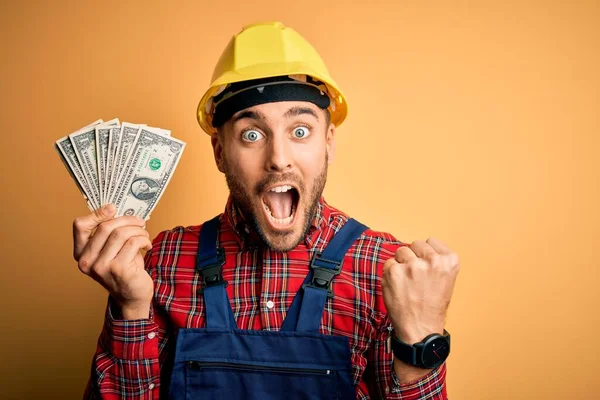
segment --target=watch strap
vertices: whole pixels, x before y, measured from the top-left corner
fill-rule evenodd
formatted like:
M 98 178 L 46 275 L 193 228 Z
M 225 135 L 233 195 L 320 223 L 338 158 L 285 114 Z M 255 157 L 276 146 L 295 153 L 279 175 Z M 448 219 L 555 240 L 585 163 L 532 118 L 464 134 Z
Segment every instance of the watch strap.
M 420 342 L 411 345 L 402 341 L 396 337 L 395 332 L 392 335 L 392 350 L 396 358 L 410 365 L 423 368 L 424 366 L 421 361 L 421 356 L 424 344 L 431 336 L 440 334 L 435 334 L 429 335 Z M 443 335 L 448 341 L 448 346 L 450 346 L 450 335 L 444 328 Z
M 392 349 L 395 357 L 404 362 L 410 365 L 417 366 L 415 365 L 421 364 L 416 360 L 418 360 L 417 353 L 418 346 L 421 342 L 417 343 L 414 345 L 410 345 L 404 342 L 397 338 L 393 332 L 392 337 Z

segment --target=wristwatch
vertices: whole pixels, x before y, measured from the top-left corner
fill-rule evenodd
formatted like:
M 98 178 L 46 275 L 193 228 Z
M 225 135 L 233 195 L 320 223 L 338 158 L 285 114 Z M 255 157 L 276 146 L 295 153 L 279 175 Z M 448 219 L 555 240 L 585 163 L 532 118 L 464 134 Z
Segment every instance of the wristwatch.
M 428 369 L 432 369 L 437 367 L 443 363 L 449 355 L 450 351 L 450 335 L 445 329 L 443 335 L 437 333 L 429 335 L 419 342 L 412 345 L 405 343 L 392 334 L 392 350 L 396 358 L 410 365 L 421 368 Z

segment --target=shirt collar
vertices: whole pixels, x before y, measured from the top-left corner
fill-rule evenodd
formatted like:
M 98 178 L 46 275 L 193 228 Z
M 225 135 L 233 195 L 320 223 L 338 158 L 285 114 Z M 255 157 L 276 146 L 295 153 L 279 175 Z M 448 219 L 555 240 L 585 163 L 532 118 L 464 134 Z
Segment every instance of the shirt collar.
M 262 241 L 254 229 L 252 225 L 243 214 L 230 195 L 228 198 L 225 209 L 225 219 L 229 224 L 235 235 L 241 247 L 259 247 L 263 245 Z M 304 243 L 307 247 L 312 248 L 322 231 L 330 223 L 331 209 L 323 197 L 321 197 L 318 202 L 316 211 L 312 219 L 307 233 L 304 239 Z

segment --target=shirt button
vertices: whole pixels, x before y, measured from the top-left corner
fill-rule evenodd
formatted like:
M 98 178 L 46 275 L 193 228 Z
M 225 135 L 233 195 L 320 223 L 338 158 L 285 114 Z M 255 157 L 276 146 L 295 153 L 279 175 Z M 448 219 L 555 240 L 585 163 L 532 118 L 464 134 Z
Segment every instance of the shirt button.
M 386 394 L 389 394 L 390 391 L 389 386 L 386 386 L 385 391 Z
M 154 332 L 152 332 L 147 335 L 148 339 L 153 339 L 156 335 L 156 333 Z
M 272 309 L 274 306 L 274 302 L 270 300 L 266 303 L 267 308 Z
M 152 382 L 151 385 L 150 383 L 148 387 L 149 389 L 150 390 L 154 389 L 155 386 Z

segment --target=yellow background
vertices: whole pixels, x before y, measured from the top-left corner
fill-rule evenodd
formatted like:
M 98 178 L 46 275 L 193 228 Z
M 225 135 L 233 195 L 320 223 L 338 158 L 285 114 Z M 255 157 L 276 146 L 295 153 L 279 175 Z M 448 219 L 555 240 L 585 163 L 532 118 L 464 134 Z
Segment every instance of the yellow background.
M 213 66 L 230 37 L 245 24 L 263 20 L 280 20 L 296 29 L 316 46 L 349 99 L 349 117 L 338 131 L 338 157 L 330 172 L 325 195 L 329 202 L 376 229 L 389 231 L 405 242 L 436 236 L 460 253 L 462 264 L 446 326 L 453 336 L 453 350 L 448 363 L 448 388 L 451 399 L 591 399 L 600 393 L 598 331 L 600 327 L 598 253 L 599 246 L 600 6 L 597 1 L 496 2 L 346 1 L 104 1 L 100 2 L 62 1 L 3 1 L 0 10 L 1 241 L 0 316 L 0 397 L 6 399 L 79 398 L 84 388 L 103 317 L 106 295 L 101 287 L 80 273 L 71 257 L 71 222 L 77 216 L 87 213 L 86 205 L 52 147 L 55 140 L 100 117 L 164 127 L 189 144 L 174 177 L 147 227 L 152 235 L 178 225 L 197 224 L 222 211 L 228 188 L 215 167 L 208 138 L 194 121 L 196 104 L 209 82 Z

